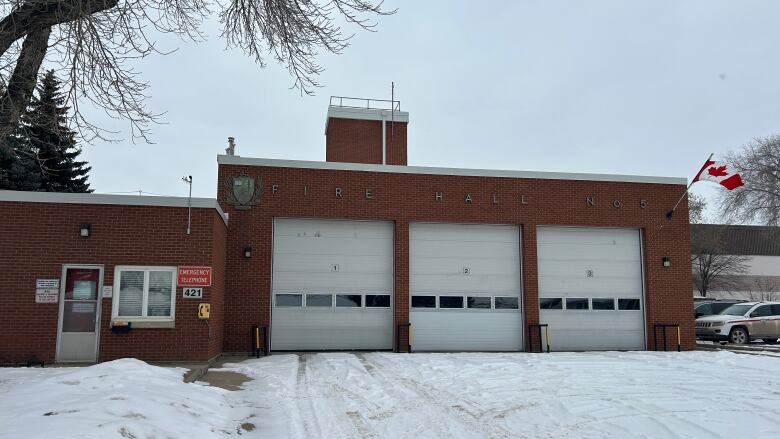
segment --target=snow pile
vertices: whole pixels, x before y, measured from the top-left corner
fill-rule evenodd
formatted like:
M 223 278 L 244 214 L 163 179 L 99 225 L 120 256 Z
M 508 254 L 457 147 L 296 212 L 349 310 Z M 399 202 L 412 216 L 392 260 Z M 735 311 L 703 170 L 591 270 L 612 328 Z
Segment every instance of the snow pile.
M 237 425 L 231 418 L 231 408 L 225 397 L 226 390 L 183 383 L 182 376 L 184 370 L 156 367 L 134 359 L 123 359 L 82 368 L 0 369 L 0 438 L 208 438 L 237 432 Z

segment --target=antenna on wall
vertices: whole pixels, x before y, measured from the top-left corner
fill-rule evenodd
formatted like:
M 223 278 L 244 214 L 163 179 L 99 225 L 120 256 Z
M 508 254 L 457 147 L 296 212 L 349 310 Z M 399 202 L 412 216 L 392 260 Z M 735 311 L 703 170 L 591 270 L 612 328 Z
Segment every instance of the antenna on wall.
M 188 207 L 188 219 L 187 230 L 186 234 L 189 235 L 191 234 L 191 205 L 192 183 L 192 175 L 186 177 L 182 177 L 182 180 L 189 186 Z

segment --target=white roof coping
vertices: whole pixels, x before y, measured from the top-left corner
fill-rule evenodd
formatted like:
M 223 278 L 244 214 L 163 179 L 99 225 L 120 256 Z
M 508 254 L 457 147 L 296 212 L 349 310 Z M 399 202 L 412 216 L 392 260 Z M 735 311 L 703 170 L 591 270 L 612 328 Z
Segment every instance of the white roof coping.
M 338 118 L 358 120 L 365 120 L 380 121 L 384 119 L 387 123 L 395 122 L 404 123 L 409 123 L 409 112 L 401 111 L 392 111 L 388 109 L 362 108 L 351 107 L 329 106 L 326 119 L 325 131 L 327 132 L 328 123 L 331 118 Z
M 257 158 L 250 158 L 238 156 L 217 155 L 217 164 L 294 168 L 349 171 L 377 172 L 409 174 L 490 177 L 537 179 L 617 182 L 687 185 L 686 178 L 603 174 L 550 172 L 530 171 L 497 170 L 430 167 L 332 162 L 286 160 Z
M 118 205 L 145 206 L 178 207 L 188 208 L 188 197 L 150 196 L 122 195 L 87 193 L 66 193 L 0 190 L 0 201 L 51 203 L 82 204 Z M 215 209 L 227 225 L 228 217 L 214 198 L 191 198 L 191 204 L 192 208 L 200 208 Z

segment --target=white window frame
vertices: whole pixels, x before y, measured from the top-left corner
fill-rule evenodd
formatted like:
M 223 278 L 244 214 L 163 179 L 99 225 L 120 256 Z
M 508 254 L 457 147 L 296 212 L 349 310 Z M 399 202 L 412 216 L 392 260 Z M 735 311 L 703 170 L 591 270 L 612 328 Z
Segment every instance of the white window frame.
M 302 303 L 304 308 L 319 309 L 327 309 L 335 307 L 335 293 L 317 292 L 304 292 L 303 295 L 303 299 Z M 308 301 L 308 295 L 320 295 L 324 296 L 329 295 L 331 300 L 329 301 L 331 302 L 329 306 L 325 306 L 319 305 L 309 306 Z M 286 294 L 284 293 L 276 293 L 279 294 Z M 286 293 L 289 294 L 296 294 L 294 293 Z M 288 306 L 281 306 L 286 307 L 291 308 Z
M 494 310 L 494 303 L 493 296 L 475 295 L 465 295 L 464 298 L 464 309 L 469 310 L 469 312 L 486 312 Z M 472 308 L 468 306 L 468 298 L 488 298 L 490 302 L 490 308 Z
M 278 292 L 274 293 L 273 300 L 273 306 L 276 308 L 284 308 L 288 309 L 303 308 L 305 305 L 305 297 L 306 293 L 301 291 L 285 291 L 283 292 Z M 301 296 L 301 305 L 279 305 L 277 302 L 277 297 L 280 295 L 297 295 Z
M 391 293 L 385 292 L 369 292 L 363 293 L 362 302 L 362 308 L 373 310 L 375 309 L 378 310 L 392 309 L 393 305 L 393 297 Z M 367 306 L 366 296 L 389 296 L 390 300 L 389 306 L 384 307 L 380 307 L 376 306 L 372 307 Z
M 613 298 L 607 297 L 591 297 L 590 299 L 589 297 L 590 303 L 590 309 L 591 311 L 602 312 L 612 312 L 616 311 L 618 306 L 617 299 L 618 298 L 612 297 Z M 593 300 L 595 299 L 610 299 L 612 300 L 613 308 L 611 309 L 595 309 L 593 305 Z
M 439 309 L 439 302 L 438 295 L 430 293 L 421 293 L 417 294 L 409 294 L 409 306 L 410 310 L 416 310 L 418 311 L 423 310 L 430 311 Z M 412 304 L 412 298 L 417 296 L 424 297 L 434 297 L 434 307 L 414 307 Z
M 543 311 L 547 312 L 552 311 L 564 311 L 565 309 L 565 297 L 539 297 L 539 304 L 538 304 L 540 312 Z M 561 301 L 561 307 L 559 308 L 541 308 L 541 300 L 544 299 L 560 299 Z
M 500 312 L 502 311 L 513 312 L 519 311 L 521 306 L 521 301 L 519 296 L 493 296 L 492 304 L 493 306 L 492 310 L 493 309 Z M 495 299 L 497 299 L 498 298 L 508 298 L 517 299 L 517 308 L 497 308 L 495 305 Z
M 617 297 L 616 300 L 616 311 L 623 312 L 633 312 L 644 311 L 644 306 L 643 301 L 641 298 L 635 297 Z M 639 309 L 620 309 L 619 301 L 622 299 L 627 300 L 639 300 Z
M 114 285 L 112 301 L 112 321 L 117 320 L 132 322 L 175 322 L 175 309 L 177 294 L 177 267 L 173 266 L 126 266 L 116 266 L 114 272 Z M 168 271 L 172 273 L 171 312 L 170 310 L 170 316 L 118 316 L 120 297 L 121 293 L 120 289 L 121 271 L 144 271 L 144 279 L 142 303 L 142 314 L 146 314 L 148 305 L 149 271 Z
M 359 293 L 342 292 L 338 293 L 333 293 L 334 297 L 333 302 L 333 306 L 335 309 L 342 310 L 351 309 L 349 310 L 361 309 L 365 308 L 365 300 L 364 293 Z M 361 302 L 360 306 L 338 306 L 338 296 L 344 296 L 359 296 Z
M 583 312 L 587 312 L 592 311 L 591 302 L 589 297 L 582 297 L 578 296 L 576 297 L 565 297 L 563 300 L 563 306 L 564 304 L 563 310 L 566 311 Z M 571 308 L 570 310 L 568 307 L 568 300 L 584 300 L 588 307 L 587 309 Z

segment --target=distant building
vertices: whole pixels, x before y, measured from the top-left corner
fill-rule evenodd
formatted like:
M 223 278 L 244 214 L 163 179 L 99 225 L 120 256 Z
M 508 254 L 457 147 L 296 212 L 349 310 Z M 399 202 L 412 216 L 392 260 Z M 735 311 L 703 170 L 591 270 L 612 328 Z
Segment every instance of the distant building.
M 731 225 L 691 224 L 691 237 L 692 255 L 711 252 L 714 246 L 720 254 L 744 256 L 745 273 L 725 275 L 714 280 L 706 297 L 719 298 L 733 298 L 751 300 L 780 300 L 780 227 Z M 700 295 L 694 282 L 694 296 Z

